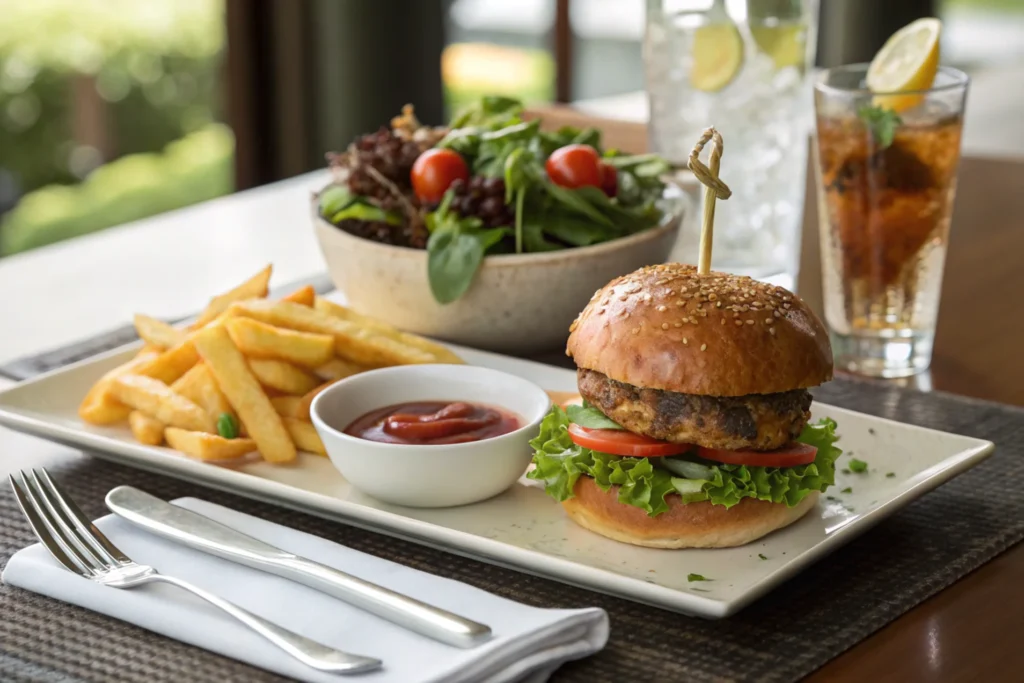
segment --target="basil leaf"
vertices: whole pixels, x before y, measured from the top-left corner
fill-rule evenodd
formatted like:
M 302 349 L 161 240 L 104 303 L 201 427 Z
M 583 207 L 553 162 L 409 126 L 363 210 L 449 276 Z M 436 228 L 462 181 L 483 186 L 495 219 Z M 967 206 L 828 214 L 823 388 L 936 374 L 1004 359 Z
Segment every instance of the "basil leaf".
M 351 193 L 348 187 L 340 185 L 333 185 L 321 191 L 319 205 L 321 215 L 328 217 L 332 216 L 357 201 L 357 196 Z
M 566 406 L 566 411 L 569 421 L 583 427 L 591 429 L 602 429 L 623 430 L 623 428 L 594 407 L 589 405 L 574 405 Z
M 402 224 L 402 217 L 390 212 L 386 212 L 378 207 L 368 204 L 358 203 L 354 203 L 331 216 L 331 222 L 337 224 L 344 220 L 351 219 L 366 221 L 374 221 L 385 222 L 391 225 L 398 226 Z
M 433 231 L 428 240 L 428 279 L 433 296 L 440 304 L 448 304 L 460 298 L 468 289 L 484 258 L 484 248 L 479 237 L 451 228 Z
M 219 435 L 226 439 L 234 439 L 238 437 L 239 433 L 239 429 L 235 418 L 229 413 L 223 413 L 218 417 L 217 424 L 217 430 Z

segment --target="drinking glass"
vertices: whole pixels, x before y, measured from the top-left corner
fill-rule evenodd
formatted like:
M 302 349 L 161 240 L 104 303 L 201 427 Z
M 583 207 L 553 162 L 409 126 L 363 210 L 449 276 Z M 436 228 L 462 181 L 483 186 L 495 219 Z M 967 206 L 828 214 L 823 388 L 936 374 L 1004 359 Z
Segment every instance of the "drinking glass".
M 712 125 L 722 133 L 725 143 L 721 174 L 734 193 L 729 200 L 716 204 L 713 267 L 791 286 L 796 277 L 806 182 L 807 144 L 812 120 L 811 91 L 808 70 L 814 63 L 819 0 L 647 0 L 644 52 L 647 91 L 650 108 L 649 136 L 651 150 L 684 167 L 691 149 L 705 128 Z M 677 249 L 696 254 L 696 230 L 689 229 Z
M 930 90 L 874 94 L 864 86 L 868 64 L 839 67 L 822 72 L 815 83 L 816 161 L 825 313 L 837 366 L 852 372 L 877 377 L 905 377 L 924 371 L 930 365 L 955 190 L 968 77 L 958 70 L 941 66 Z

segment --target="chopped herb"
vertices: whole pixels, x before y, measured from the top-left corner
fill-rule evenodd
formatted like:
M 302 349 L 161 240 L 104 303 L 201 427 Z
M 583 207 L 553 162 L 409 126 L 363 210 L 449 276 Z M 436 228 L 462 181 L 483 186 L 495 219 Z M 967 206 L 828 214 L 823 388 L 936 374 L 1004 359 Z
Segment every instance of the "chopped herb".
M 868 431 L 869 434 L 874 435 L 875 435 L 876 432 L 875 431 L 873 428 L 869 428 Z
M 234 417 L 229 413 L 223 413 L 218 417 L 217 424 L 217 430 L 219 435 L 226 439 L 232 439 L 237 438 L 239 432 L 237 423 Z
M 829 495 L 825 497 L 827 498 L 826 499 L 830 501 L 836 501 L 838 500 L 836 497 Z
M 852 493 L 852 487 L 848 487 L 841 489 L 840 493 L 848 494 Z
M 711 580 L 699 574 L 691 573 L 687 576 L 688 582 L 705 581 Z
M 767 560 L 768 558 L 763 554 L 759 553 L 758 556 L 761 560 Z
M 858 109 L 858 117 L 863 121 L 880 148 L 885 149 L 892 144 L 897 126 L 902 125 L 902 119 L 891 109 L 875 106 L 863 106 Z
M 692 591 L 701 592 L 707 593 L 710 592 L 709 590 L 696 587 L 691 588 Z
M 854 458 L 849 461 L 849 468 L 852 472 L 859 473 L 863 473 L 867 471 L 868 467 L 868 463 L 867 462 Z
M 888 478 L 892 478 L 896 476 L 895 472 L 889 472 L 884 475 Z
M 851 470 L 847 468 L 843 468 L 841 471 L 842 474 L 846 474 L 847 475 L 851 474 Z

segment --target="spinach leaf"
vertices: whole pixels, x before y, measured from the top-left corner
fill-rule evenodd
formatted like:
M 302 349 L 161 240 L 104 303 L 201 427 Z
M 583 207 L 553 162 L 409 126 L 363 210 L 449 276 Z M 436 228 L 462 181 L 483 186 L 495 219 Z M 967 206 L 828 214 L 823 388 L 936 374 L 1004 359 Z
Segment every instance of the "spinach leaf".
M 574 246 L 587 246 L 610 240 L 620 236 L 618 232 L 591 221 L 563 213 L 550 212 L 544 215 L 544 229 L 547 234 L 561 241 Z
M 440 304 L 448 304 L 460 298 L 468 289 L 484 257 L 484 249 L 479 236 L 453 229 L 444 229 L 433 232 L 428 241 L 428 278 L 433 296 Z
M 524 218 L 521 228 L 523 243 L 525 251 L 529 253 L 546 252 L 560 250 L 564 248 L 562 245 L 547 240 L 544 236 L 544 228 L 543 223 L 535 218 L 533 219 Z
M 588 201 L 589 193 L 583 193 L 582 190 L 593 190 L 603 196 L 605 195 L 600 189 L 587 187 L 571 189 L 562 187 L 548 180 L 544 186 L 548 194 L 556 201 L 567 209 L 588 217 L 596 222 L 609 227 L 614 227 L 613 221 L 596 208 L 591 201 Z

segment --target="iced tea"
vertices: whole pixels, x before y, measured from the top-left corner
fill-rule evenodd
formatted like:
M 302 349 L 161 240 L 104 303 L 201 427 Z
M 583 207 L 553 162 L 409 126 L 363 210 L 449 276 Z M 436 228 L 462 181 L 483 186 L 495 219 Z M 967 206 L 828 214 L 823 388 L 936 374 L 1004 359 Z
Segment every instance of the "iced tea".
M 941 69 L 933 90 L 920 93 L 917 105 L 898 113 L 877 104 L 878 100 L 862 90 L 820 83 L 816 91 L 818 192 L 826 318 L 831 329 L 837 366 L 865 374 L 889 377 L 906 376 L 927 368 L 930 359 L 955 190 L 967 77 L 950 69 Z M 844 77 L 855 83 L 856 67 L 842 67 Z

